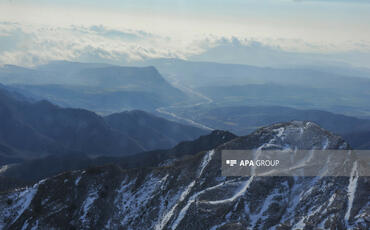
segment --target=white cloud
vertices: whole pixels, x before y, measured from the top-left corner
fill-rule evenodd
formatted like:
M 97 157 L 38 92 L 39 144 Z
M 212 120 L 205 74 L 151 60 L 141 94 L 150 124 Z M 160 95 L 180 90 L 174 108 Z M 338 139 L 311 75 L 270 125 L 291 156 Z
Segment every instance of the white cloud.
M 124 64 L 150 58 L 177 58 L 247 64 L 267 65 L 293 63 L 300 64 L 312 60 L 350 63 L 360 65 L 365 65 L 366 58 L 370 52 L 370 44 L 366 41 L 349 41 L 338 44 L 308 42 L 301 39 L 288 39 L 258 38 L 238 36 L 225 36 L 213 34 L 204 34 L 200 36 L 188 37 L 163 35 L 147 31 L 98 25 L 82 26 L 73 25 L 69 26 L 28 25 L 16 23 L 2 22 L 0 26 L 0 64 L 12 64 L 30 66 L 45 63 L 51 60 L 64 60 L 94 62 L 107 62 L 117 64 Z M 358 55 L 359 50 L 365 54 Z
M 287 40 L 283 39 L 275 40 L 268 40 L 263 42 L 249 39 L 243 39 L 232 37 L 230 38 L 223 38 L 212 40 L 206 40 L 202 46 L 205 51 L 199 54 L 189 57 L 189 59 L 197 61 L 208 61 L 224 63 L 245 64 L 260 66 L 286 67 L 299 66 L 321 66 L 325 65 L 334 66 L 350 65 L 358 67 L 368 67 L 368 60 L 370 60 L 370 48 L 369 44 L 365 42 L 361 42 L 353 44 L 351 42 L 346 49 L 345 44 L 343 44 L 341 48 L 328 45 L 324 47 L 320 47 L 320 45 L 311 44 L 300 40 Z M 323 49 L 327 50 L 331 48 L 331 52 L 322 52 Z M 304 52 L 300 51 L 301 47 L 306 47 Z M 349 46 L 350 50 L 347 49 Z
M 145 58 L 170 57 L 185 57 L 195 51 L 189 47 L 188 48 L 186 43 L 182 44 L 171 38 L 155 35 L 142 31 L 113 29 L 102 26 L 98 26 L 84 27 L 80 26 L 60 27 L 36 26 L 2 23 L 0 25 L 0 33 L 3 34 L 2 38 L 9 37 L 9 44 L 5 47 L 0 46 L 0 62 L 21 65 L 34 65 L 46 62 L 52 60 L 78 60 L 95 61 L 121 62 L 125 60 L 131 61 L 138 60 Z M 14 47 L 9 51 L 8 46 Z

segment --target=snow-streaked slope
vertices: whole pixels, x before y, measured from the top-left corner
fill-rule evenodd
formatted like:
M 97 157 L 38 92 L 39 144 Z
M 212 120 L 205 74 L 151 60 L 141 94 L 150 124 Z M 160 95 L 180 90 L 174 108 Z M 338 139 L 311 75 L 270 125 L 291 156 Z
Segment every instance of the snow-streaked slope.
M 266 148 L 285 149 L 348 149 L 349 147 L 341 138 L 330 133 L 310 122 L 290 122 L 263 128 L 248 136 L 237 138 L 212 150 L 199 153 L 193 156 L 184 158 L 162 167 L 124 170 L 114 166 L 109 166 L 62 174 L 37 185 L 35 187 L 0 195 L 0 216 L 5 217 L 14 216 L 13 220 L 7 219 L 0 224 L 5 229 L 30 229 L 36 226 L 47 229 L 63 229 L 71 227 L 78 229 L 174 229 L 220 229 L 360 229 L 369 229 L 369 193 L 366 189 L 369 185 L 368 178 L 359 177 L 354 164 L 351 177 L 258 177 L 221 177 L 221 149 L 254 149 L 258 151 Z M 5 202 L 9 199 L 15 200 L 10 205 Z M 38 208 L 37 203 L 43 204 Z

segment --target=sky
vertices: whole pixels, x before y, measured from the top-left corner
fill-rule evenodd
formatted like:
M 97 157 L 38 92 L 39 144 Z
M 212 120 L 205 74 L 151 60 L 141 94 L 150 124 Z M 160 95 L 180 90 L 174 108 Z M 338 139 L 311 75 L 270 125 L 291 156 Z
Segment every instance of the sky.
M 314 64 L 314 62 L 340 63 L 370 68 L 370 0 L 204 0 L 82 0 L 78 1 L 66 0 L 0 0 L 0 64 L 12 64 L 30 66 L 45 63 L 51 60 L 64 60 L 106 62 L 121 64 L 153 58 L 181 58 L 191 60 L 204 60 L 244 64 L 271 65 L 280 58 L 270 59 L 268 55 L 278 56 L 282 54 L 289 57 L 279 64 Z M 266 57 L 253 62 L 255 54 Z M 300 62 L 293 61 L 297 57 L 303 58 Z

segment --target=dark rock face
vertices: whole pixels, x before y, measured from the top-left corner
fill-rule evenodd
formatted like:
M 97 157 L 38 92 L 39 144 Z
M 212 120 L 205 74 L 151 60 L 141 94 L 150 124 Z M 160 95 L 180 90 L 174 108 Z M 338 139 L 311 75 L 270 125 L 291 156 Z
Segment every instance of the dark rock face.
M 216 130 L 207 135 L 202 136 L 192 141 L 184 141 L 170 149 L 150 151 L 123 157 L 108 157 L 104 156 L 98 157 L 90 157 L 86 155 L 80 154 L 54 155 L 25 161 L 17 164 L 7 165 L 3 166 L 4 170 L 0 166 L 0 191 L 8 190 L 19 187 L 23 184 L 24 185 L 34 184 L 40 180 L 56 175 L 63 172 L 82 169 L 110 164 L 114 164 L 124 169 L 137 168 L 156 167 L 165 163 L 169 164 L 173 161 L 181 158 L 185 158 L 200 152 L 209 150 L 229 141 L 236 138 L 236 136 L 226 131 L 220 131 Z
M 99 229 L 209 229 L 217 230 L 236 229 L 369 229 L 369 191 L 370 183 L 368 177 L 358 177 L 356 173 L 351 177 L 222 177 L 220 171 L 221 149 L 262 149 L 266 148 L 335 149 L 349 149 L 348 144 L 339 137 L 327 132 L 311 122 L 293 122 L 278 124 L 260 129 L 248 136 L 236 138 L 211 150 L 193 155 L 160 167 L 123 170 L 115 165 L 70 172 L 39 182 L 32 187 L 6 193 L 0 195 L 0 226 L 4 229 Z

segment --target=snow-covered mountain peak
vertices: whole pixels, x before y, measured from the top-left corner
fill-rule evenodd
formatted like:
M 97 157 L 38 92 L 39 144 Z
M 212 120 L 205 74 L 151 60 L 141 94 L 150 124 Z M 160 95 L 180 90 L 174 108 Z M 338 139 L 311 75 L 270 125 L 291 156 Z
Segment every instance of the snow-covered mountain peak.
M 0 219 L 0 227 L 7 229 L 31 229 L 35 227 L 42 229 L 58 229 L 62 226 L 78 229 L 209 229 L 216 230 L 241 229 L 369 229 L 369 194 L 368 189 L 370 185 L 368 178 L 358 176 L 357 169 L 353 168 L 351 177 L 222 177 L 220 171 L 221 149 L 255 149 L 270 146 L 281 148 L 328 149 L 349 148 L 341 138 L 330 133 L 310 122 L 292 122 L 278 124 L 260 129 L 248 136 L 236 138 L 212 150 L 201 152 L 162 167 L 123 170 L 115 166 L 108 166 L 80 171 L 65 173 L 45 181 L 32 188 L 0 195 L 0 215 L 5 218 Z
M 237 138 L 219 147 L 219 149 L 235 149 L 240 150 L 261 149 L 287 149 L 285 148 L 304 150 L 319 149 L 350 149 L 349 145 L 340 137 L 323 129 L 315 123 L 307 121 L 293 121 L 291 122 L 278 123 L 265 127 L 261 128 L 249 135 Z

